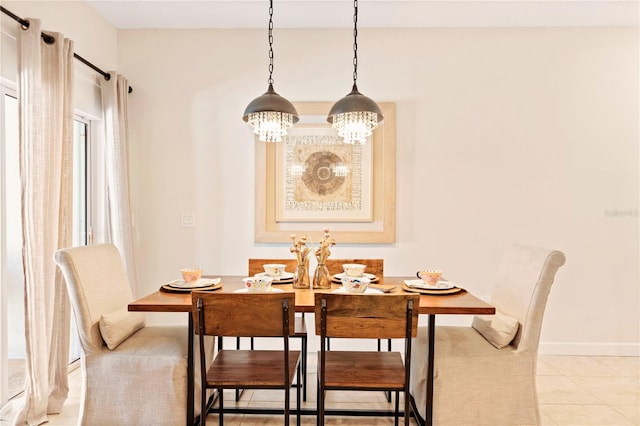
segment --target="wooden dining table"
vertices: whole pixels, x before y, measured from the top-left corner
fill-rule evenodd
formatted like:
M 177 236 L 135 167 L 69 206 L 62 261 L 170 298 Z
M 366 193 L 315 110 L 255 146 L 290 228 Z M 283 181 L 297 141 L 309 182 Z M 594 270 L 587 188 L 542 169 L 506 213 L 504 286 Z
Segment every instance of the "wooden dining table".
M 466 290 L 455 294 L 439 295 L 420 295 L 419 315 L 428 315 L 427 370 L 425 424 L 431 426 L 433 422 L 432 407 L 433 403 L 433 386 L 435 342 L 435 315 L 466 315 L 495 314 L 495 308 L 472 294 Z M 194 338 L 193 319 L 191 313 L 192 305 L 191 294 L 187 292 L 177 293 L 167 292 L 159 290 L 132 302 L 128 306 L 128 311 L 151 312 L 178 312 L 188 313 L 188 376 L 187 413 L 186 424 L 190 426 L 194 424 L 195 417 L 194 412 Z M 290 283 L 276 286 L 284 291 L 295 291 L 295 312 L 314 312 L 314 289 L 294 289 Z M 243 276 L 220 276 L 222 287 L 215 292 L 231 292 L 244 288 Z M 402 287 L 404 281 L 416 277 L 388 277 L 384 276 L 377 285 L 396 288 L 392 292 L 406 292 Z M 333 283 L 333 288 L 337 289 L 341 286 Z M 211 275 L 206 277 L 219 277 Z

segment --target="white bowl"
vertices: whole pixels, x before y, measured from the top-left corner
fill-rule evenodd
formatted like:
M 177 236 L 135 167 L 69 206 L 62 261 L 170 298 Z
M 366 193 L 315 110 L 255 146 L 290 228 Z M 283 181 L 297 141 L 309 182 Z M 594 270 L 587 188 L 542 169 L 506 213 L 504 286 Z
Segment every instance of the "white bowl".
M 364 293 L 367 289 L 370 282 L 370 278 L 358 277 L 354 277 L 344 276 L 341 280 L 343 287 L 347 293 Z
M 268 276 L 256 276 L 252 277 L 242 278 L 246 289 L 250 292 L 266 292 L 270 290 L 273 278 Z
M 362 264 L 342 264 L 343 268 L 346 275 L 352 277 L 362 277 L 366 268 L 366 265 Z
M 278 277 L 282 275 L 285 271 L 286 265 L 282 264 L 264 264 L 263 267 L 266 275 L 273 277 Z

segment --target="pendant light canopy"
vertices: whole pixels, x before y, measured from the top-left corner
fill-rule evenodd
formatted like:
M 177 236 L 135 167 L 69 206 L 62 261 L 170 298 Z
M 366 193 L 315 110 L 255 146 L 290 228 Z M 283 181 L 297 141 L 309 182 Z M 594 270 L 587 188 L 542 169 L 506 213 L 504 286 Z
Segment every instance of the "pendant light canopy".
M 245 110 L 243 117 L 244 121 L 249 123 L 253 130 L 253 132 L 259 136 L 259 140 L 270 142 L 278 142 L 282 140 L 282 136 L 285 136 L 290 128 L 299 120 L 297 111 L 291 102 L 276 93 L 273 87 L 273 61 L 274 57 L 273 50 L 273 0 L 269 1 L 269 24 L 268 28 L 269 48 L 269 71 L 268 88 L 267 92 L 251 101 Z
M 357 86 L 357 32 L 358 0 L 354 0 L 354 32 L 353 30 L 354 42 L 353 46 L 354 54 L 353 64 L 354 66 L 352 91 L 334 104 L 329 113 L 327 120 L 343 139 L 344 143 L 354 143 L 358 142 L 364 144 L 366 140 L 378 126 L 379 122 L 383 121 L 383 115 L 378 105 L 373 100 L 359 92 Z

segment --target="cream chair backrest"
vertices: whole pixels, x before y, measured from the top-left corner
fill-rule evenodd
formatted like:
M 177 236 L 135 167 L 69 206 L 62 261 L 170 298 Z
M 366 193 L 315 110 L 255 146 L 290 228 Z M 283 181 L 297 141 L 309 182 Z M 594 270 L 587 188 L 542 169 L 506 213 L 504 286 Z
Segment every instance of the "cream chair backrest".
M 544 312 L 547 300 L 556 272 L 565 262 L 565 255 L 559 251 L 545 249 L 514 244 L 506 250 L 498 272 L 497 281 L 492 293 L 491 302 L 502 313 L 518 319 L 520 327 L 512 345 L 519 351 L 537 351 Z
M 106 349 L 99 329 L 99 320 L 103 314 L 110 313 L 132 301 L 132 294 L 123 262 L 118 249 L 112 244 L 95 245 L 57 250 L 54 256 L 55 261 L 61 269 L 64 275 L 80 338 L 81 343 L 85 353 L 98 352 Z

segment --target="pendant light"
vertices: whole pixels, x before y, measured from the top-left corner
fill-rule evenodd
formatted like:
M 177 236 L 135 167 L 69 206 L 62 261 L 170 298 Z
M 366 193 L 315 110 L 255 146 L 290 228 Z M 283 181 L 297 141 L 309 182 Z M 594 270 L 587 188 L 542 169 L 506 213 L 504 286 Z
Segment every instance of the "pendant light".
M 273 0 L 269 1 L 269 19 L 268 30 L 269 52 L 269 71 L 268 88 L 267 92 L 251 101 L 245 110 L 243 120 L 249 124 L 252 128 L 254 133 L 258 135 L 260 141 L 274 142 L 278 142 L 282 140 L 282 136 L 286 135 L 289 129 L 299 120 L 297 111 L 291 102 L 277 94 L 274 90 L 273 85 L 273 61 L 274 57 L 273 50 Z
M 373 100 L 359 92 L 357 86 L 357 31 L 358 1 L 354 0 L 354 31 L 353 29 L 354 42 L 353 46 L 354 54 L 353 64 L 354 66 L 352 91 L 334 104 L 329 113 L 327 120 L 343 139 L 344 142 L 351 144 L 357 142 L 364 144 L 366 140 L 378 126 L 379 122 L 383 121 L 383 115 L 379 107 Z

